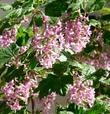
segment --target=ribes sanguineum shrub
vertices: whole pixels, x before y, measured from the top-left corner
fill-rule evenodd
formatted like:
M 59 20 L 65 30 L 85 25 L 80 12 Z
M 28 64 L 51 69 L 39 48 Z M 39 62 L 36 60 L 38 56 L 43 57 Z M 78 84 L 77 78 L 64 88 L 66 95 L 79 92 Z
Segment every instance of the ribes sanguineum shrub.
M 32 46 L 32 50 L 36 52 L 36 58 L 42 67 L 46 68 L 47 69 L 52 68 L 54 64 L 58 61 L 61 54 L 65 49 L 69 49 L 73 51 L 75 54 L 81 52 L 86 46 L 90 41 L 91 32 L 90 30 L 90 26 L 85 23 L 89 20 L 88 19 L 84 17 L 79 17 L 74 20 L 69 19 L 68 17 L 64 17 L 57 21 L 57 23 L 52 25 L 49 22 L 49 17 L 45 16 L 43 16 L 43 25 L 39 27 L 36 25 L 33 26 L 33 31 L 34 35 L 30 42 L 32 42 L 26 45 L 19 48 L 19 54 L 21 54 L 25 53 L 30 46 L 31 45 Z M 27 79 L 27 75 L 26 78 L 23 82 L 19 82 L 16 78 L 8 83 L 3 87 L 2 86 L 2 91 L 5 95 L 6 101 L 12 110 L 19 110 L 23 107 L 22 106 L 19 101 L 25 102 L 23 103 L 28 104 L 28 99 L 35 94 L 33 90 L 34 89 L 39 85 L 36 81 L 37 80 L 32 79 L 31 80 L 32 76 Z M 94 103 L 94 97 L 95 97 L 94 93 L 95 93 L 93 88 L 85 85 L 79 80 L 80 81 L 77 80 L 69 89 L 70 100 L 66 101 L 69 103 L 73 102 L 77 105 L 84 107 L 85 106 L 85 102 L 90 106 L 88 107 L 92 107 Z M 44 114 L 48 114 L 52 104 L 54 103 L 55 99 L 56 93 L 51 93 L 51 94 L 41 99 L 39 99 L 39 102 L 43 108 L 42 107 L 42 111 Z M 17 33 L 15 31 L 14 34 L 14 41 L 11 33 L 8 37 L 6 34 L 8 41 L 9 39 L 9 44 L 5 46 L 5 45 L 4 42 L 2 47 L 8 47 L 11 43 L 15 42 L 16 44 L 16 37 Z M 67 18 L 67 21 L 63 21 L 63 18 Z M 1 38 L 1 41 L 5 39 L 3 38 L 5 37 Z M 9 31 L 7 33 L 11 31 L 9 29 Z M 4 37 L 4 32 L 3 35 Z
M 0 80 L 1 82 L 3 77 L 3 85 L 1 88 L 2 97 L 11 110 L 18 111 L 22 110 L 24 108 L 33 114 L 37 112 L 41 114 L 54 114 L 58 111 L 63 110 L 75 111 L 76 113 L 81 107 L 85 114 L 88 109 L 92 110 L 97 102 L 96 98 L 104 93 L 108 94 L 105 88 L 103 93 L 99 87 L 105 87 L 105 81 L 102 85 L 101 81 L 109 77 L 110 65 L 110 56 L 108 52 L 105 48 L 105 43 L 103 39 L 103 30 L 100 30 L 97 36 L 96 32 L 101 26 L 98 29 L 98 21 L 96 24 L 96 29 L 95 27 L 89 18 L 89 14 L 79 8 L 75 12 L 71 8 L 64 12 L 61 10 L 62 13 L 56 16 L 45 14 L 43 9 L 36 8 L 36 4 L 33 4 L 31 9 L 27 12 L 23 12 L 19 14 L 21 17 L 17 19 L 14 18 L 17 22 L 11 26 L 13 19 L 10 23 L 10 28 L 3 29 L 0 36 L 0 52 L 7 55 L 3 56 L 6 60 L 4 63 L 2 69 L 0 65 L 0 73 L 1 77 Z M 100 69 L 104 69 L 108 75 L 102 79 L 100 75 L 97 81 L 96 72 Z M 25 16 L 21 16 L 21 15 L 25 13 L 30 15 Z M 71 109 L 70 105 L 74 105 L 75 106 Z M 20 3 L 19 7 L 22 7 L 22 3 Z M 0 60 L 3 59 L 1 55 Z M 10 49 L 13 48 L 14 52 Z M 100 49 L 97 48 L 99 45 Z M 9 50 L 9 53 L 6 51 Z M 3 68 L 6 67 L 6 70 Z M 109 81 L 107 80 L 108 85 Z M 92 31 L 92 27 L 94 28 Z M 9 77 L 6 79 L 4 78 Z

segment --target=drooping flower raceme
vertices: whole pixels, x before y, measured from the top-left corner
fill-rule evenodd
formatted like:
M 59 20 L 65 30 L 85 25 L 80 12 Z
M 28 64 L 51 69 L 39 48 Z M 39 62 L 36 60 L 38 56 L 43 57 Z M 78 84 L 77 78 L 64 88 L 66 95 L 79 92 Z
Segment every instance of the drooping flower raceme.
M 103 68 L 109 70 L 110 70 L 110 58 L 108 53 L 106 52 L 104 52 L 99 54 L 95 54 L 91 57 L 93 58 L 86 58 L 84 62 L 88 64 L 92 65 L 99 69 L 99 68 Z
M 91 33 L 90 28 L 91 27 L 86 24 L 86 20 L 84 21 L 81 20 L 83 19 L 78 18 L 75 20 L 69 20 L 69 18 L 66 22 L 60 21 L 55 25 L 50 25 L 47 23 L 47 19 L 45 23 L 43 24 L 46 26 L 42 29 L 38 28 L 33 41 L 34 47 L 36 49 L 37 53 L 37 57 L 41 65 L 45 67 L 46 68 L 52 68 L 52 66 L 56 61 L 59 57 L 60 53 L 64 48 L 68 48 L 72 50 L 76 53 L 80 52 L 85 48 L 87 43 L 89 42 Z
M 66 27 L 62 27 L 64 28 L 63 32 L 64 30 L 64 37 L 66 42 L 65 43 L 66 48 L 70 48 L 72 50 L 76 53 L 80 52 L 84 49 L 82 48 L 85 48 L 87 43 L 89 42 L 91 33 L 90 28 L 91 27 L 87 25 L 85 21 L 82 21 L 82 23 L 80 18 L 79 18 L 75 20 L 70 20 L 66 21 L 64 25 Z
M 11 81 L 5 85 L 2 89 L 2 92 L 5 94 L 7 105 L 10 106 L 11 110 L 19 110 L 23 107 L 19 104 L 19 100 L 16 95 L 15 90 L 15 84 L 13 79 L 12 81 Z
M 33 41 L 34 48 L 36 49 L 37 53 L 37 59 L 39 60 L 40 64 L 46 68 L 52 68 L 52 66 L 56 61 L 59 57 L 60 53 L 63 48 L 64 42 L 63 35 L 61 31 L 61 24 L 60 21 L 57 25 L 53 26 L 46 25 L 46 27 L 44 33 L 40 33 L 36 34 L 36 35 Z
M 30 46 L 25 45 L 27 46 L 21 46 L 19 50 L 19 53 L 22 54 L 26 52 L 29 47 Z
M 76 80 L 73 86 L 70 86 L 69 90 L 70 98 L 70 102 L 72 102 L 78 105 L 84 107 L 88 107 L 86 106 L 92 107 L 94 103 L 95 97 L 95 92 L 93 88 L 88 86 L 89 85 L 85 85 L 81 80 Z
M 53 104 L 56 98 L 56 93 L 52 92 L 52 93 L 48 95 L 48 96 L 41 99 L 42 104 L 43 108 L 42 112 L 44 113 L 42 114 L 48 114 L 51 108 L 51 107 Z
M 24 83 L 19 83 L 19 84 L 18 86 L 14 80 L 13 80 L 8 83 L 2 88 L 2 92 L 5 94 L 7 105 L 13 110 L 20 110 L 22 108 L 22 104 L 21 106 L 20 103 L 21 99 L 26 105 L 28 102 L 28 98 L 29 98 L 31 94 L 31 90 L 32 88 L 37 86 L 36 81 L 33 79 L 28 79 L 27 81 L 26 79 Z
M 16 40 L 17 29 L 15 27 L 10 30 L 8 30 L 4 31 L 2 35 L 0 35 L 0 47 L 4 47 L 5 48 L 9 46 L 10 46 L 10 44 L 15 42 Z
M 48 68 L 52 68 L 52 66 L 60 56 L 61 51 L 66 48 L 72 49 L 75 53 L 80 52 L 86 47 L 86 45 L 89 41 L 91 33 L 89 29 L 90 29 L 88 25 L 85 24 L 85 22 L 81 22 L 81 21 L 79 18 L 73 21 L 71 20 L 67 20 L 67 22 L 65 22 L 64 27 L 61 21 L 54 25 L 49 25 L 47 21 L 49 20 L 46 17 L 42 20 L 44 21 L 44 25 L 41 28 L 35 27 L 34 30 L 35 35 L 33 41 L 33 46 L 37 53 L 36 55 L 39 62 L 42 66 L 48 69 Z M 7 103 L 11 108 L 13 110 L 20 110 L 22 107 L 22 105 L 20 105 L 20 101 L 27 103 L 29 96 L 30 98 L 32 88 L 36 88 L 36 84 L 34 80 L 30 78 L 28 78 L 22 83 L 17 82 L 13 80 L 7 84 L 2 88 L 2 92 L 5 94 Z M 87 104 L 91 107 L 93 106 L 94 100 L 94 89 L 84 84 L 80 81 L 77 80 L 73 86 L 72 85 L 69 91 L 70 93 L 70 101 L 76 103 L 77 105 L 81 105 L 85 106 Z M 48 114 L 48 113 L 51 108 L 52 104 L 53 104 L 56 97 L 56 95 L 55 93 L 51 93 L 50 95 L 39 100 L 39 101 L 41 104 L 43 111 L 42 109 L 43 114 Z M 16 36 L 16 32 L 14 30 L 14 34 L 11 30 L 1 35 L 3 36 L 0 36 L 0 41 L 1 47 L 7 47 L 12 43 L 15 41 Z M 22 46 L 20 49 L 20 54 L 22 54 L 26 51 L 28 47 L 26 46 Z
M 34 103 L 34 107 L 33 109 L 36 113 L 36 111 L 39 112 L 41 113 L 39 114 L 53 114 L 54 112 L 53 111 L 55 107 L 55 103 L 57 95 L 55 92 L 53 92 L 49 94 L 48 95 L 43 97 L 44 98 L 39 98 L 39 93 L 35 93 L 33 96 Z M 32 106 L 32 102 L 30 101 L 28 105 L 28 108 L 30 112 L 32 112 L 32 108 L 31 108 Z

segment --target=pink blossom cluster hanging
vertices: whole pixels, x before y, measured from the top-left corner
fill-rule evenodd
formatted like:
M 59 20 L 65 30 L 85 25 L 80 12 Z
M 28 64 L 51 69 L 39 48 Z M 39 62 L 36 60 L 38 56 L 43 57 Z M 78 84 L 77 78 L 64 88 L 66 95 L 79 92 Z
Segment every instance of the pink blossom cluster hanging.
M 5 48 L 10 46 L 10 44 L 14 43 L 16 41 L 16 37 L 17 31 L 16 27 L 15 27 L 10 30 L 5 30 L 1 36 L 0 34 L 0 47 L 4 47 Z

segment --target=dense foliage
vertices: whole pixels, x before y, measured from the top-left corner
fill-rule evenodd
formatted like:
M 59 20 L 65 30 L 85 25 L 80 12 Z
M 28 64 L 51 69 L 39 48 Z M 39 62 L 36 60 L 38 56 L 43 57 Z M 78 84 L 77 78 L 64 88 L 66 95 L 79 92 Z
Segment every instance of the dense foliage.
M 110 51 L 110 9 L 107 5 L 110 0 L 16 0 L 12 4 L 0 3 L 0 9 L 8 12 L 2 17 L 0 17 L 0 114 L 110 114 Z

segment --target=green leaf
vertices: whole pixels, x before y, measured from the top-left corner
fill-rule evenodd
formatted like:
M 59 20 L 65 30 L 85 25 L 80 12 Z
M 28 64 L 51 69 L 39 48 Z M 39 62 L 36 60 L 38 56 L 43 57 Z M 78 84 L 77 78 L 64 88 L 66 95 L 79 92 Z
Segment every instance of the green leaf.
M 86 3 L 86 11 L 92 12 L 97 11 L 101 9 L 105 6 L 106 2 L 106 0 L 88 0 Z
M 12 114 L 12 111 L 7 105 L 4 101 L 0 101 L 0 113 L 3 114 Z
M 33 69 L 37 66 L 38 62 L 36 58 L 34 56 L 30 61 L 30 68 Z
M 67 61 L 67 57 L 66 56 L 62 54 L 59 58 L 60 62 L 64 62 Z
M 2 66 L 1 64 L 0 69 L 0 77 L 5 70 L 6 70 L 6 66 L 4 65 Z
M 12 67 L 8 67 L 6 71 L 5 70 L 5 74 L 4 72 L 1 78 L 2 79 L 3 79 L 8 82 L 15 78 L 15 77 L 19 80 L 23 80 L 25 78 L 24 75 L 25 77 L 24 66 L 21 66 L 18 68 L 17 69 L 15 65 L 10 66 Z
M 19 46 L 24 46 L 28 43 L 29 37 L 28 33 L 27 32 L 24 28 L 21 27 L 18 29 L 17 38 L 16 44 Z
M 34 21 L 36 25 L 37 27 L 38 25 L 38 27 L 43 25 L 43 20 L 41 16 L 36 16 L 34 17 Z
M 34 1 L 35 0 L 27 0 L 29 1 L 25 1 L 22 6 L 23 10 L 22 15 L 28 15 L 30 12 L 31 14 L 31 12 L 34 8 L 33 9 Z
M 110 30 L 110 22 L 108 21 L 103 21 L 103 27 L 102 25 L 103 30 L 105 30 L 109 32 Z
M 63 13 L 67 10 L 68 6 L 68 5 L 65 1 L 61 0 L 56 0 L 52 2 L 51 2 L 45 6 L 45 14 L 49 16 L 58 17 L 62 15 L 62 13 Z
M 76 11 L 75 11 L 71 13 L 70 19 L 74 20 L 75 19 L 79 16 L 79 13 Z
M 110 17 L 109 19 L 110 15 L 110 14 L 106 14 L 108 15 L 103 15 L 101 18 L 101 20 L 106 21 L 110 21 Z
M 57 17 L 50 17 L 49 23 L 52 24 L 53 24 L 57 23 L 58 19 Z
M 107 114 L 107 113 L 104 113 L 105 112 L 105 106 L 98 103 L 96 103 L 93 107 L 84 113 L 85 114 L 102 114 L 100 113 L 104 112 L 102 113 Z M 99 109 L 99 107 L 100 107 L 100 108 Z
M 61 111 L 57 114 L 75 114 L 73 112 L 67 111 Z
M 105 30 L 103 34 L 104 43 L 110 45 L 110 31 Z
M 73 83 L 73 79 L 72 76 L 68 75 L 61 76 L 57 76 L 55 75 L 49 74 L 47 78 L 42 80 L 39 84 L 38 88 L 34 91 L 39 92 L 39 97 L 41 98 L 45 96 L 46 96 L 52 92 L 56 92 L 58 94 L 62 96 L 66 95 L 68 87 L 68 84 L 72 84 Z
M 31 69 L 35 69 L 33 68 L 37 67 L 38 63 L 36 56 L 35 57 L 35 52 L 32 52 L 28 57 L 27 59 L 29 60 L 29 68 Z
M 83 2 L 83 0 L 76 0 L 76 1 L 71 3 L 68 8 L 72 9 L 72 11 L 74 11 L 78 10 Z
M 84 111 L 83 107 L 81 107 L 73 103 L 70 103 L 67 109 L 69 111 L 73 112 L 73 114 L 85 114 L 85 109 Z
M 105 7 L 103 8 L 99 11 L 102 15 L 106 15 L 110 14 L 110 8 Z
M 102 105 L 103 105 L 106 111 L 109 112 L 109 113 L 105 113 L 108 114 L 110 113 L 110 104 L 109 100 L 110 102 L 110 98 L 108 96 L 104 95 L 99 95 L 101 96 L 96 97 L 96 102 L 97 102 Z
M 84 74 L 86 76 L 88 76 L 92 74 L 96 71 L 94 67 L 90 65 L 83 63 L 82 64 L 77 61 L 72 62 L 70 63 L 71 65 L 76 67 L 80 69 L 83 75 Z
M 109 86 L 110 84 L 110 78 L 107 79 L 103 77 L 103 78 L 100 79 L 100 83 L 101 82 L 104 84 Z
M 93 19 L 92 18 L 89 22 L 90 25 L 95 26 L 101 26 L 101 25 L 100 21 Z
M 6 3 L 0 3 L 0 9 L 5 10 L 3 11 L 11 10 L 13 8 L 12 5 L 10 5 Z
M 21 16 L 22 12 L 23 9 L 21 8 L 17 8 L 19 9 L 15 10 L 15 15 L 17 15 L 17 17 Z
M 14 44 L 11 45 L 7 48 L 0 48 L 0 64 L 5 64 L 7 62 L 13 57 L 17 54 L 18 50 L 17 46 Z
M 92 51 L 97 50 L 102 51 L 102 48 L 96 41 L 92 41 L 86 45 L 86 48 L 84 48 L 84 54 L 88 56 L 90 56 L 88 55 L 92 53 L 90 52 L 94 52 Z M 93 37 L 94 39 L 94 36 Z
M 89 76 L 91 77 L 95 77 L 95 80 L 98 81 L 103 77 L 106 77 L 106 71 L 103 69 L 99 69 L 95 72 L 92 72 L 94 73 Z
M 88 76 L 88 79 L 92 79 L 93 81 L 93 85 L 97 92 L 102 94 L 109 95 L 110 97 L 109 90 L 109 89 L 105 83 L 103 83 L 103 78 L 106 78 L 107 76 L 107 71 L 103 69 L 98 69 L 97 71 L 92 74 L 93 75 Z
M 9 19 L 9 21 L 11 17 L 12 19 L 15 18 L 17 18 L 21 16 L 23 8 L 22 10 L 21 6 L 20 8 L 12 10 L 5 16 L 5 19 Z
M 69 63 L 67 62 L 59 62 L 61 63 L 57 63 L 53 65 L 53 71 L 54 73 L 59 75 L 63 75 L 63 72 L 64 74 L 67 70 L 69 66 Z

